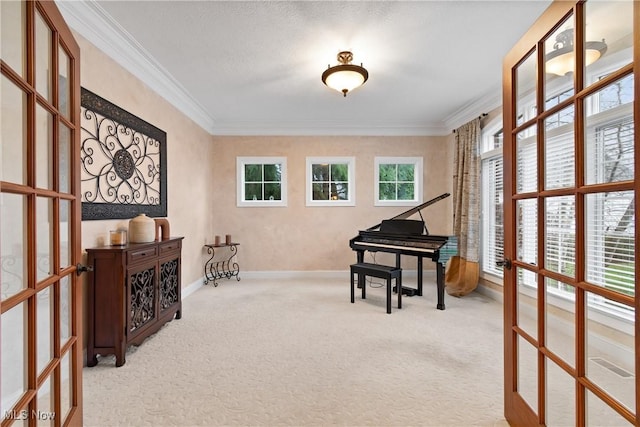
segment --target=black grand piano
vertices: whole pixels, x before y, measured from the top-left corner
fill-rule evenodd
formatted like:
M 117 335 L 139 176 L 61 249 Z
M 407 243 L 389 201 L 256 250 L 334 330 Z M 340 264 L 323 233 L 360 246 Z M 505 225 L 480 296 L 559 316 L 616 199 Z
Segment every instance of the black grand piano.
M 445 288 L 444 279 L 445 265 L 449 259 L 457 254 L 457 238 L 453 236 L 430 235 L 420 210 L 451 195 L 448 193 L 443 194 L 369 228 L 350 240 L 350 247 L 357 252 L 357 263 L 363 263 L 365 251 L 396 253 L 396 266 L 401 268 L 401 255 L 417 256 L 417 289 L 402 287 L 402 292 L 409 296 L 422 294 L 423 264 L 423 258 L 429 258 L 436 263 L 437 283 L 437 309 L 445 310 L 444 293 Z M 416 213 L 420 214 L 420 220 L 407 219 Z

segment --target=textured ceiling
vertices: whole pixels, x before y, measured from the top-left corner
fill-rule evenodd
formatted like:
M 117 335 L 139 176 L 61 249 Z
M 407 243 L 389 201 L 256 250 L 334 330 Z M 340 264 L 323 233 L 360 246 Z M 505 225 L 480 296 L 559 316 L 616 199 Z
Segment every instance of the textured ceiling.
M 70 19 L 71 26 L 92 41 L 97 39 L 86 32 L 101 33 L 100 37 L 107 38 L 115 31 L 167 76 L 185 94 L 184 101 L 200 112 L 197 122 L 214 134 L 273 134 L 442 135 L 487 109 L 500 106 L 501 70 L 503 57 L 551 2 L 550 1 L 321 1 L 224 1 L 62 1 L 65 17 L 86 6 L 106 20 L 87 29 L 86 17 L 83 26 Z M 342 50 L 352 50 L 355 63 L 362 63 L 369 72 L 369 82 L 346 97 L 324 86 L 319 77 L 329 64 L 336 65 L 336 54 Z M 124 49 L 115 49 L 109 54 L 116 56 Z

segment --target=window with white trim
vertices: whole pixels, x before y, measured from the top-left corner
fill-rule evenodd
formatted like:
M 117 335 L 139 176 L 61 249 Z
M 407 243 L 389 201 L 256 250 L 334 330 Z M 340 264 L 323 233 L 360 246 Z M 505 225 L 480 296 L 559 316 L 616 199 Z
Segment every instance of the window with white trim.
M 374 206 L 412 206 L 422 203 L 423 157 L 375 157 L 374 162 L 374 180 L 375 184 L 374 195 Z
M 503 161 L 502 152 L 503 142 L 502 119 L 498 118 L 483 129 L 481 154 L 482 210 L 482 220 L 481 227 L 482 245 L 481 264 L 483 272 L 503 277 L 502 267 L 497 267 L 496 262 L 504 258 L 503 194 Z
M 287 206 L 287 169 L 286 158 L 282 157 L 237 157 L 237 207 L 282 207 Z
M 585 232 L 586 254 L 585 277 L 588 282 L 629 295 L 635 295 L 635 204 L 633 191 L 617 192 L 596 192 L 585 195 L 586 228 Z M 633 180 L 635 162 L 633 107 L 634 94 L 633 75 L 626 75 L 585 100 L 585 184 L 594 185 Z M 482 272 L 502 276 L 501 268 L 495 267 L 495 260 L 502 258 L 502 155 L 499 123 L 488 125 L 483 132 L 482 167 L 482 248 Z M 545 268 L 575 278 L 575 202 L 572 197 L 547 197 L 545 207 L 546 228 L 545 243 Z M 545 119 L 545 129 L 547 137 L 544 187 L 549 189 L 575 186 L 575 157 L 573 147 L 574 108 L 570 106 Z M 517 135 L 515 140 L 519 169 L 516 173 L 516 185 L 519 192 L 536 191 L 537 183 L 536 167 L 537 155 L 534 126 Z M 538 232 L 535 201 L 529 207 L 527 203 L 518 203 L 520 226 L 524 234 L 516 241 L 517 258 L 537 262 L 536 247 L 527 244 L 527 231 Z M 633 320 L 635 313 L 627 306 L 588 292 L 588 308 L 617 319 Z M 559 299 L 575 301 L 575 288 L 548 277 L 546 285 L 549 292 Z M 559 88 L 546 101 L 547 106 L 555 105 L 563 100 L 572 90 Z M 535 279 L 530 280 L 523 277 L 517 282 L 536 288 Z M 536 111 L 531 99 L 531 105 L 522 107 L 525 114 Z M 603 72 L 595 77 L 602 80 L 607 74 Z M 524 122 L 527 117 L 519 117 L 519 122 Z
M 307 157 L 306 162 L 306 206 L 355 206 L 355 157 Z

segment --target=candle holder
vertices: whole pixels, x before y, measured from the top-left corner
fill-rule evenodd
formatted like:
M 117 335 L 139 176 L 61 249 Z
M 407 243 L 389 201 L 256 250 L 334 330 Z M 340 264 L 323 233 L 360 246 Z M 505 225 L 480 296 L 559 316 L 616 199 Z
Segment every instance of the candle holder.
M 126 244 L 127 242 L 127 234 L 126 230 L 111 230 L 109 236 L 110 234 L 110 244 L 113 246 L 122 246 Z

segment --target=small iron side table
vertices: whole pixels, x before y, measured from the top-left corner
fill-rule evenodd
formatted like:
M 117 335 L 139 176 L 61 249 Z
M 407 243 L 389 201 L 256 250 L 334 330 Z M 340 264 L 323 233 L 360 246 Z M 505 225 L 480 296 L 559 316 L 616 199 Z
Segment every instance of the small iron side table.
M 240 280 L 239 273 L 239 265 L 236 258 L 238 243 L 230 243 L 228 244 L 217 244 L 205 245 L 207 252 L 211 255 L 205 264 L 204 270 L 205 274 L 204 285 L 206 285 L 211 281 L 216 288 L 218 285 L 218 279 L 226 278 L 230 279 L 235 276 L 238 282 Z

